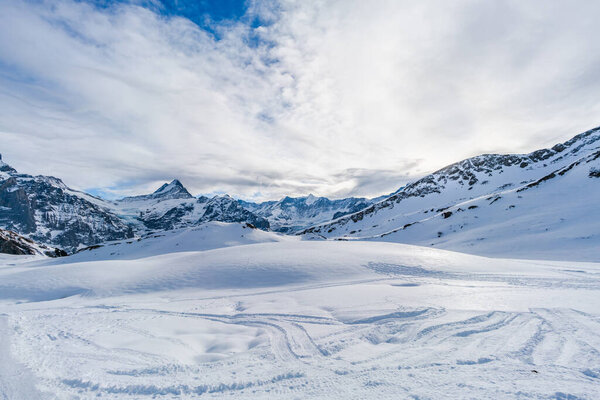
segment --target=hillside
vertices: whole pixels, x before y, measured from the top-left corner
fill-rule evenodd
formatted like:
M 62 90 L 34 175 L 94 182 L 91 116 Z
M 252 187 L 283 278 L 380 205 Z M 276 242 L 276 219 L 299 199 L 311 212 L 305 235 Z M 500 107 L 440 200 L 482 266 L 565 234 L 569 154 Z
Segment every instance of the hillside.
M 484 155 L 461 161 L 407 185 L 396 194 L 363 210 L 305 230 L 303 234 L 309 238 L 321 238 L 389 241 L 416 244 L 485 255 L 512 257 L 599 260 L 600 233 L 593 221 L 600 217 L 600 211 L 597 205 L 600 194 L 600 129 L 596 128 L 579 135 L 564 143 L 528 154 L 520 155 Z

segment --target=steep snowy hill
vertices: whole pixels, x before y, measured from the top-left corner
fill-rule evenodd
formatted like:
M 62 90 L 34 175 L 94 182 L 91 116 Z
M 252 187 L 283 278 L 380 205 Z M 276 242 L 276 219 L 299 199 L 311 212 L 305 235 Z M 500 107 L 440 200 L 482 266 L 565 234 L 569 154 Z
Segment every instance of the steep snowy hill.
M 48 176 L 35 176 L 21 174 L 0 160 L 0 228 L 11 230 L 38 242 L 62 248 L 71 251 L 81 245 L 89 245 L 105 241 L 132 238 L 134 234 L 131 228 L 112 212 L 104 201 L 84 193 L 70 189 L 60 179 Z
M 374 201 L 363 198 L 348 198 L 336 200 L 331 200 L 324 197 L 317 197 L 312 195 L 297 198 L 285 197 L 278 201 L 271 201 L 260 203 L 255 203 L 243 201 L 239 201 L 242 206 L 259 216 L 265 218 L 269 221 L 271 228 L 276 231 L 288 233 L 294 233 L 320 223 L 332 220 L 341 216 L 359 211 L 371 205 Z
M 408 185 L 392 196 L 359 212 L 308 229 L 302 233 L 310 237 L 361 239 L 392 241 L 425 245 L 480 254 L 513 257 L 600 260 L 600 232 L 596 223 L 600 216 L 598 201 L 600 195 L 600 127 L 576 136 L 565 143 L 524 155 L 484 155 L 468 159 L 447 167 Z

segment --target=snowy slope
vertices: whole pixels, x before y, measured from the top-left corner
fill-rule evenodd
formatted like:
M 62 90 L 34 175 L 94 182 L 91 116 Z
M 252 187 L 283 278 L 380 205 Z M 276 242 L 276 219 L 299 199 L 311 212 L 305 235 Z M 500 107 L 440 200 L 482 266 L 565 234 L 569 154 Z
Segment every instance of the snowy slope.
M 135 239 L 111 242 L 93 246 L 82 249 L 75 254 L 69 257 L 69 262 L 93 261 L 109 259 L 134 259 L 170 253 L 208 250 L 218 248 L 268 242 L 291 241 L 299 241 L 300 237 L 286 236 L 272 232 L 263 231 L 245 223 L 208 222 L 194 227 L 176 229 L 168 231 L 151 233 Z
M 202 251 L 180 252 L 145 258 L 73 262 L 67 258 L 0 266 L 0 397 L 36 399 L 177 399 L 206 398 L 267 399 L 273 398 L 354 399 L 373 398 L 490 399 L 507 398 L 564 399 L 592 399 L 597 395 L 600 375 L 600 264 L 493 259 L 393 243 L 295 240 L 237 246 Z
M 408 185 L 396 194 L 362 211 L 309 229 L 304 232 L 309 237 L 344 238 L 392 241 L 438 247 L 478 254 L 511 257 L 575 259 L 600 261 L 600 231 L 594 221 L 599 219 L 600 180 L 596 172 L 600 167 L 600 129 L 595 129 L 577 136 L 566 143 L 525 155 L 483 155 L 459 162 Z

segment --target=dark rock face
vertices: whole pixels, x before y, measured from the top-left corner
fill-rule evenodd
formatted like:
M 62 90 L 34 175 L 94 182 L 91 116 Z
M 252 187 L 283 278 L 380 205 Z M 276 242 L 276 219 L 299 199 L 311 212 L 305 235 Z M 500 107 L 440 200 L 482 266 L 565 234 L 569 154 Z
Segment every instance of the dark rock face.
M 0 253 L 15 255 L 45 255 L 51 257 L 58 257 L 67 256 L 66 252 L 57 248 L 52 249 L 45 245 L 36 243 L 32 240 L 17 234 L 14 232 L 0 229 Z
M 37 253 L 33 249 L 24 241 L 19 241 L 9 235 L 0 233 L 0 253 L 6 254 L 17 255 L 33 255 Z
M 133 230 L 119 218 L 108 210 L 91 201 L 91 197 L 70 189 L 57 178 L 19 174 L 11 168 L 9 173 L 5 167 L 5 174 L 0 175 L 0 228 L 9 229 L 26 235 L 33 240 L 71 250 L 75 249 L 80 245 L 87 245 L 110 240 L 117 240 L 133 237 Z
M 66 251 L 56 248 L 53 250 L 52 250 L 45 252 L 45 255 L 49 256 L 47 257 L 52 257 L 54 258 L 59 257 L 63 257 L 68 255 L 68 253 Z
M 24 188 L 19 185 L 16 178 L 10 176 L 7 180 L 0 182 L 0 223 L 2 227 L 24 233 L 28 233 L 35 232 L 36 228 L 36 224 L 33 206 Z

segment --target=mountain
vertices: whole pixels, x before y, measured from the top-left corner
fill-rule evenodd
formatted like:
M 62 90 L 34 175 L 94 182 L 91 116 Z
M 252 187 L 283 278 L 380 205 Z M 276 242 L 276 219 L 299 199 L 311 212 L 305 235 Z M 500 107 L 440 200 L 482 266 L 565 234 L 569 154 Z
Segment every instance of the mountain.
M 0 159 L 0 228 L 10 230 L 39 243 L 73 252 L 79 248 L 109 241 L 119 241 L 155 232 L 195 227 L 212 221 L 246 223 L 264 230 L 270 229 L 283 233 L 298 233 L 306 238 L 389 241 L 431 246 L 483 255 L 544 258 L 550 253 L 576 251 L 579 259 L 596 259 L 600 238 L 594 223 L 600 216 L 597 205 L 600 194 L 600 127 L 583 133 L 564 143 L 530 153 L 509 155 L 485 154 L 458 162 L 408 184 L 386 197 L 373 199 L 353 198 L 334 200 L 312 195 L 258 203 L 245 202 L 225 195 L 193 197 L 178 179 L 162 185 L 153 193 L 108 201 L 68 188 L 59 178 L 21 174 Z
M 261 203 L 255 203 L 239 200 L 240 204 L 257 215 L 268 220 L 272 230 L 285 233 L 294 233 L 300 231 L 316 224 L 322 223 L 363 209 L 371 205 L 373 201 L 363 198 L 350 198 L 335 200 L 331 200 L 324 197 L 317 197 L 311 194 L 310 196 L 293 198 L 287 196 L 278 201 L 269 201 Z
M 268 220 L 260 216 L 255 214 L 241 206 L 238 201 L 227 195 L 222 196 L 216 196 L 206 201 L 203 215 L 200 220 L 203 222 L 211 221 L 230 222 L 246 222 L 251 224 L 260 229 L 269 229 L 270 225 Z
M 38 242 L 72 251 L 81 245 L 88 245 L 111 240 L 118 240 L 133 237 L 133 230 L 116 215 L 109 210 L 104 201 L 87 194 L 70 189 L 60 179 L 49 176 L 33 176 L 19 173 L 7 164 L 0 160 L 0 228 L 11 230 Z
M 120 200 L 122 202 L 132 202 L 152 200 L 184 199 L 189 199 L 193 197 L 187 190 L 179 180 L 175 179 L 169 183 L 165 183 L 154 192 L 151 194 L 128 197 L 126 197 Z
M 42 255 L 52 257 L 59 257 L 68 255 L 65 251 L 57 248 L 51 248 L 45 245 L 37 243 L 14 232 L 6 230 L 0 229 L 0 253 L 4 254 L 19 255 Z
M 178 179 L 164 184 L 151 194 L 128 197 L 115 201 L 107 201 L 69 188 L 60 179 L 49 176 L 33 176 L 19 173 L 13 168 L 2 161 L 0 156 L 0 228 L 11 230 L 32 240 L 49 246 L 62 248 L 71 253 L 82 247 L 94 245 L 105 242 L 128 239 L 151 232 L 197 226 L 212 221 L 248 223 L 260 229 L 269 229 L 269 221 L 245 209 L 235 200 L 228 195 L 194 198 Z
M 301 233 L 307 237 L 324 238 L 378 240 L 424 245 L 485 255 L 508 255 L 516 257 L 541 257 L 559 250 L 568 253 L 576 252 L 571 258 L 598 259 L 597 250 L 600 245 L 600 233 L 593 221 L 600 220 L 598 201 L 600 197 L 600 127 L 578 135 L 566 142 L 527 154 L 508 155 L 488 154 L 467 159 L 451 165 L 407 185 L 395 194 L 361 211 L 307 229 Z
M 249 223 L 263 230 L 269 229 L 269 221 L 249 211 L 228 195 L 219 195 L 209 198 L 205 196 L 194 198 L 178 180 L 174 180 L 170 183 L 162 185 L 158 190 L 151 194 L 124 198 L 116 201 L 112 204 L 113 212 L 135 227 L 136 232 L 142 234 L 149 231 L 168 230 L 194 226 L 211 221 Z

